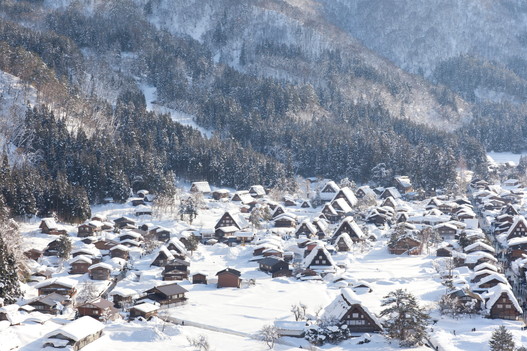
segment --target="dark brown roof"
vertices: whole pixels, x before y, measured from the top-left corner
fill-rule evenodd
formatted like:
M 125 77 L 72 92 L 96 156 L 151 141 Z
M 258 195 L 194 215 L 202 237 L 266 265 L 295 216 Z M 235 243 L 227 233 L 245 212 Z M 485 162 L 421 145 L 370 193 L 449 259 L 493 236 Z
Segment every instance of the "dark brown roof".
M 176 283 L 171 284 L 158 286 L 157 286 L 147 291 L 147 292 L 151 293 L 152 292 L 158 291 L 167 296 L 184 293 L 188 292 L 188 291 Z
M 215 274 L 218 275 L 225 273 L 230 273 L 235 275 L 239 277 L 241 276 L 241 272 L 232 268 L 227 268 L 225 269 L 220 271 Z

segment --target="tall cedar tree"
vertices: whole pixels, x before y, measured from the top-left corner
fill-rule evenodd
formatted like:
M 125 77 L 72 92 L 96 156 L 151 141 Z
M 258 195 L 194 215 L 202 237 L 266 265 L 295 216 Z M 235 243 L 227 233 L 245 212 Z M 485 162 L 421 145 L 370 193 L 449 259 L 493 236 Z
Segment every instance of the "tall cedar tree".
M 0 296 L 4 301 L 5 304 L 11 304 L 16 302 L 17 298 L 21 296 L 20 284 L 18 279 L 17 270 L 17 263 L 14 255 L 8 248 L 3 239 L 4 233 L 0 233 Z M 5 226 L 1 229 L 4 230 Z
M 515 344 L 511 332 L 507 330 L 505 326 L 500 326 L 496 329 L 495 329 L 489 342 L 490 350 L 493 351 L 515 351 Z
M 423 339 L 426 335 L 426 329 L 430 318 L 417 303 L 416 297 L 405 289 L 398 289 L 391 292 L 383 298 L 382 306 L 386 308 L 381 311 L 381 316 L 388 318 L 384 324 L 388 337 L 398 339 L 401 346 L 413 346 L 421 344 Z

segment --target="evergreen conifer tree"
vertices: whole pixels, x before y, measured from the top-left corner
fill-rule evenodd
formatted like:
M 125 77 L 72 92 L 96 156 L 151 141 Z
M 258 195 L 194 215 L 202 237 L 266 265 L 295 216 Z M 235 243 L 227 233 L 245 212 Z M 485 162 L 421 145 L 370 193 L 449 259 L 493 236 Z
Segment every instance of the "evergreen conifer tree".
M 3 235 L 0 235 L 0 298 L 3 299 L 5 304 L 11 304 L 15 302 L 17 298 L 21 296 L 20 284 L 18 279 L 17 268 L 17 263 L 14 254 L 10 252 L 3 239 Z
M 489 342 L 490 350 L 493 351 L 515 351 L 515 344 L 511 332 L 507 330 L 505 326 L 501 326 L 495 329 Z
M 384 324 L 389 338 L 398 339 L 401 346 L 413 346 L 421 344 L 423 339 L 426 335 L 426 327 L 430 318 L 418 304 L 417 300 L 414 295 L 404 289 L 398 289 L 391 292 L 383 298 L 382 306 L 385 307 L 381 312 L 380 316 L 389 317 Z

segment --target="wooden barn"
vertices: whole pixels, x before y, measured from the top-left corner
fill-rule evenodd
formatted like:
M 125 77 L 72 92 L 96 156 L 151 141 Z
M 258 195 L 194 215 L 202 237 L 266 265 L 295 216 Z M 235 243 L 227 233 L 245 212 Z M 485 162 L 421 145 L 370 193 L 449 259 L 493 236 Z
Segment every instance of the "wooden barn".
M 241 272 L 235 269 L 230 268 L 226 268 L 226 269 L 220 271 L 215 274 L 218 278 L 217 288 L 231 287 L 236 288 L 240 288 L 241 284 Z

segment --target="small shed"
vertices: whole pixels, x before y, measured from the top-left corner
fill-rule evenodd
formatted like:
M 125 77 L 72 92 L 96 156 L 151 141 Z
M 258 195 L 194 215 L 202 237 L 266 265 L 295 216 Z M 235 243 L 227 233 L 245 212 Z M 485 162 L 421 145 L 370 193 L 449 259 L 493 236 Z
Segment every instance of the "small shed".
M 207 284 L 207 275 L 203 273 L 201 273 L 197 272 L 199 273 L 194 273 L 192 276 L 192 283 L 195 284 Z
M 217 287 L 220 288 L 229 287 L 240 288 L 241 284 L 241 272 L 235 269 L 231 268 L 227 268 L 225 269 L 220 271 L 216 273 L 217 278 L 218 276 L 218 280 Z

